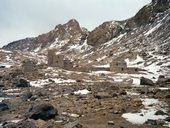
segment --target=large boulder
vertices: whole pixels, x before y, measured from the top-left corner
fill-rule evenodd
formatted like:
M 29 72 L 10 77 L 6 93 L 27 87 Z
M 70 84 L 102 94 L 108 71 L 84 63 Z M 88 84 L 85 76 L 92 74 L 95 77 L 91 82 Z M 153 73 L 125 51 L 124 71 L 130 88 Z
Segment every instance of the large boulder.
M 25 92 L 24 91 L 21 95 L 21 99 L 24 101 L 27 101 L 29 99 L 33 96 L 32 92 L 28 91 Z
M 13 84 L 17 87 L 30 87 L 30 83 L 26 80 L 24 79 L 20 79 L 18 80 Z
M 155 115 L 167 115 L 167 113 L 163 112 L 165 111 L 159 110 L 155 112 Z
M 10 109 L 9 108 L 9 107 L 6 103 L 0 102 L 0 112 L 3 111 Z
M 170 82 L 170 78 L 166 78 L 165 76 L 161 75 L 158 77 L 158 81 L 157 79 L 156 84 L 161 85 L 163 85 Z
M 154 86 L 155 85 L 153 81 L 147 78 L 143 77 L 141 77 L 140 80 L 140 85 L 145 85 Z
M 50 104 L 38 104 L 40 105 L 36 105 L 30 108 L 28 114 L 29 118 L 36 120 L 40 119 L 45 120 L 49 120 L 55 118 L 56 115 L 58 115 L 58 112 L 56 108 L 55 108 Z
M 1 76 L 0 74 L 0 81 L 3 77 L 2 74 Z

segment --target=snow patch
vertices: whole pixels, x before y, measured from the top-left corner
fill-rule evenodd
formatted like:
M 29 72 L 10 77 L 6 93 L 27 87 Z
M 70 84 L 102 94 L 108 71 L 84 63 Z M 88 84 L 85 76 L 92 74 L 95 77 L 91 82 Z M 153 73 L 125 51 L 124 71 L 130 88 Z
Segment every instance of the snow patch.
M 135 96 L 140 95 L 139 93 L 131 92 L 127 91 L 127 95 Z
M 16 91 L 20 91 L 20 89 L 10 89 L 2 91 L 8 93 Z
M 167 88 L 161 87 L 157 89 L 164 90 L 170 90 L 170 88 Z
M 147 32 L 148 33 L 143 34 L 146 36 L 150 35 L 152 33 L 159 28 L 162 24 L 160 23 L 158 24 Z
M 138 55 L 137 54 L 137 58 L 134 60 L 129 60 L 129 58 L 125 59 L 126 63 L 127 63 L 127 67 L 135 67 L 142 68 L 143 66 L 143 62 L 144 62 L 143 58 Z M 139 63 L 140 63 L 140 64 L 139 65 Z
M 147 98 L 146 99 L 142 99 L 142 104 L 146 107 L 151 105 L 158 104 L 159 103 L 158 99 L 155 99 L 151 98 L 153 99 Z
M 68 116 L 76 118 L 81 117 L 77 114 L 65 112 L 62 112 L 62 115 Z
M 133 81 L 133 85 L 140 85 L 140 78 L 132 78 Z
M 110 74 L 112 72 L 108 71 L 93 71 L 92 75 L 93 73 L 94 75 L 97 74 Z
M 103 65 L 97 65 L 93 67 L 105 68 L 109 68 L 110 66 L 110 64 L 107 64 Z
M 44 79 L 46 80 L 40 80 L 34 81 L 30 81 L 30 85 L 36 87 L 43 87 L 41 86 L 50 84 L 49 79 Z
M 65 80 L 60 78 L 56 79 L 57 78 L 51 78 L 47 79 L 34 81 L 30 81 L 30 85 L 36 87 L 42 87 L 43 85 L 47 85 L 52 83 L 54 80 L 54 83 L 60 84 L 65 83 L 73 83 L 77 81 L 75 80 L 69 79 Z
M 34 52 L 39 52 L 37 51 L 41 50 L 41 45 L 35 49 Z
M 106 58 L 108 56 L 104 56 L 102 57 L 97 59 L 98 62 Z
M 91 92 L 86 89 L 82 89 L 84 90 L 79 90 L 74 92 L 74 94 L 77 94 L 86 95 L 90 93 Z
M 165 119 L 168 116 L 164 115 L 155 115 L 156 111 L 161 109 L 161 110 L 165 112 L 167 111 L 164 109 L 162 109 L 160 107 L 162 103 L 160 102 L 156 99 L 152 99 L 146 98 L 147 99 L 142 99 L 142 103 L 145 107 L 146 108 L 139 110 L 142 112 L 138 113 L 126 113 L 121 116 L 126 119 L 128 121 L 134 124 L 139 124 L 141 125 L 145 123 L 148 119 L 157 120 Z

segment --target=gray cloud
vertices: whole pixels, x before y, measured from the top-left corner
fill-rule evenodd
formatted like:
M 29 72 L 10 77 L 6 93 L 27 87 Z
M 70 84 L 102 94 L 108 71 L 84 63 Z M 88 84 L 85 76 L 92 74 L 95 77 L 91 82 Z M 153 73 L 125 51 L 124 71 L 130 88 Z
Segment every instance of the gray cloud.
M 90 30 L 92 30 L 103 22 L 111 20 L 123 20 L 128 18 L 134 15 L 142 6 L 151 2 L 151 0 L 1 0 L 0 3 L 0 46 L 2 46 L 9 42 L 27 37 L 37 36 L 37 35 L 42 33 L 47 32 L 52 29 L 58 24 L 62 24 L 73 18 L 78 20 L 81 26 L 88 28 Z

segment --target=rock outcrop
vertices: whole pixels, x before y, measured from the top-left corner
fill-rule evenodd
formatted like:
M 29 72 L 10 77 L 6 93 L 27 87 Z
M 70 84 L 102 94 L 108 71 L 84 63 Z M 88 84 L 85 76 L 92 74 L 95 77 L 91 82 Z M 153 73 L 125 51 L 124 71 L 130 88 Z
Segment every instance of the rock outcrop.
M 148 23 L 153 23 L 156 18 L 157 18 L 157 14 L 165 11 L 170 8 L 170 1 L 168 0 L 152 0 L 151 4 L 145 6 L 141 9 L 139 11 L 135 16 L 127 20 L 126 27 L 130 28 L 139 27 L 143 25 L 150 24 Z
M 152 80 L 144 77 L 141 77 L 140 80 L 140 85 L 145 85 L 154 86 L 154 84 Z
M 93 31 L 89 33 L 89 35 L 87 39 L 87 44 L 94 46 L 99 45 L 105 43 L 114 38 L 118 36 L 123 30 L 122 26 L 120 25 L 121 24 L 115 21 L 109 21 L 111 22 L 106 22 L 101 25 L 93 30 Z
M 0 112 L 3 111 L 10 109 L 9 108 L 9 107 L 6 103 L 0 102 Z
M 21 79 L 17 80 L 14 84 L 14 86 L 19 87 L 30 87 L 30 83 L 26 80 L 24 79 Z
M 56 114 L 57 116 L 58 114 L 57 108 L 56 110 L 51 104 L 38 104 L 40 105 L 36 105 L 30 108 L 29 111 L 28 116 L 29 114 L 29 118 L 36 120 L 40 119 L 45 120 L 47 120 L 55 118 Z

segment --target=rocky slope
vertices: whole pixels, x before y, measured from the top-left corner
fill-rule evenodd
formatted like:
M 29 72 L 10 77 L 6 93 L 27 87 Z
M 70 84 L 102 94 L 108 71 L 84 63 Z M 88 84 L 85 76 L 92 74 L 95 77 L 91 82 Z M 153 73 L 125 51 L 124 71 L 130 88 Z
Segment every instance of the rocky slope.
M 118 22 L 112 21 L 108 22 L 106 22 L 101 25 L 93 30 L 93 31 L 89 33 L 89 35 L 87 39 L 87 43 L 90 45 L 94 46 L 99 45 L 105 43 L 110 40 L 117 37 L 118 36 L 122 33 L 123 33 L 123 29 L 122 25 Z

